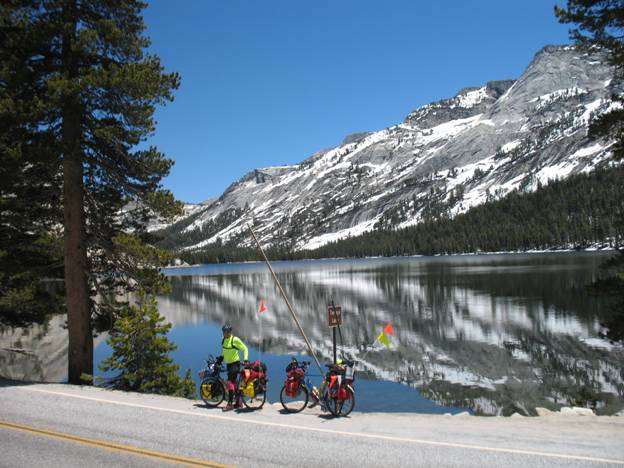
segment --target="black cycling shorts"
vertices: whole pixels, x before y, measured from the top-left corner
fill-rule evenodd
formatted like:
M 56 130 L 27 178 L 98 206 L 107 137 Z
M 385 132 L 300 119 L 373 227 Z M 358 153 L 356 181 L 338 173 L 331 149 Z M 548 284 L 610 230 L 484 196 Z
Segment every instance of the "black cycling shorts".
M 240 372 L 240 363 L 239 361 L 227 364 L 227 376 L 228 380 L 232 382 L 236 382 L 237 377 L 239 372 Z

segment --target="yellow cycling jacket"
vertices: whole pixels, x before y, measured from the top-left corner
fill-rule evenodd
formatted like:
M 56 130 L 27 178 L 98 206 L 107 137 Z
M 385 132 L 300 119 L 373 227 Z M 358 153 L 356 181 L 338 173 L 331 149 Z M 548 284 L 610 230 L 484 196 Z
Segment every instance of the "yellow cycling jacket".
M 237 337 L 231 335 L 230 337 L 222 339 L 222 353 L 225 363 L 228 364 L 240 361 L 239 351 L 243 351 L 243 359 L 248 361 L 248 349 L 244 343 Z

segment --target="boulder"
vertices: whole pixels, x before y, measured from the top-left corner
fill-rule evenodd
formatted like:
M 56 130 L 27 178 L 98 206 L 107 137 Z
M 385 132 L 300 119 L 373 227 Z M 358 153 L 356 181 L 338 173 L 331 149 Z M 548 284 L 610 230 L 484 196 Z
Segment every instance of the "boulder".
M 536 407 L 535 409 L 538 416 L 542 417 L 551 416 L 555 413 L 554 412 L 546 408 L 540 407 Z
M 595 416 L 594 412 L 590 408 L 576 407 L 562 407 L 560 413 L 561 415 L 570 416 Z

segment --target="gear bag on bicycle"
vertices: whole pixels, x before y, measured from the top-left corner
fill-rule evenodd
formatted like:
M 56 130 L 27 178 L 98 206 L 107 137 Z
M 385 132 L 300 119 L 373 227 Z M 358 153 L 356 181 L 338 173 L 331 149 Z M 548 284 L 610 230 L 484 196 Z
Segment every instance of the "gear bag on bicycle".
M 247 365 L 242 371 L 243 378 L 242 379 L 240 388 L 243 393 L 248 396 L 255 396 L 255 395 L 266 391 L 266 384 L 268 380 L 266 376 L 266 372 L 267 368 L 266 364 L 260 361 L 256 361 Z
M 251 379 L 261 379 L 265 384 L 267 380 L 267 368 L 266 364 L 260 361 L 255 361 L 248 366 L 251 372 Z
M 288 373 L 284 385 L 286 394 L 291 397 L 296 396 L 299 392 L 299 387 L 305 375 L 305 371 L 299 367 L 293 366 L 289 365 L 286 369 Z

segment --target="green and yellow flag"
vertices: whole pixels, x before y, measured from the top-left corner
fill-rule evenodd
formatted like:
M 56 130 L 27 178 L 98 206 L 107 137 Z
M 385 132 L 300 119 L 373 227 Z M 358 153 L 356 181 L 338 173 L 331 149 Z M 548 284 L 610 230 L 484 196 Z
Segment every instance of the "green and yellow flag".
M 383 330 L 376 339 L 387 347 L 390 347 L 390 342 Z

